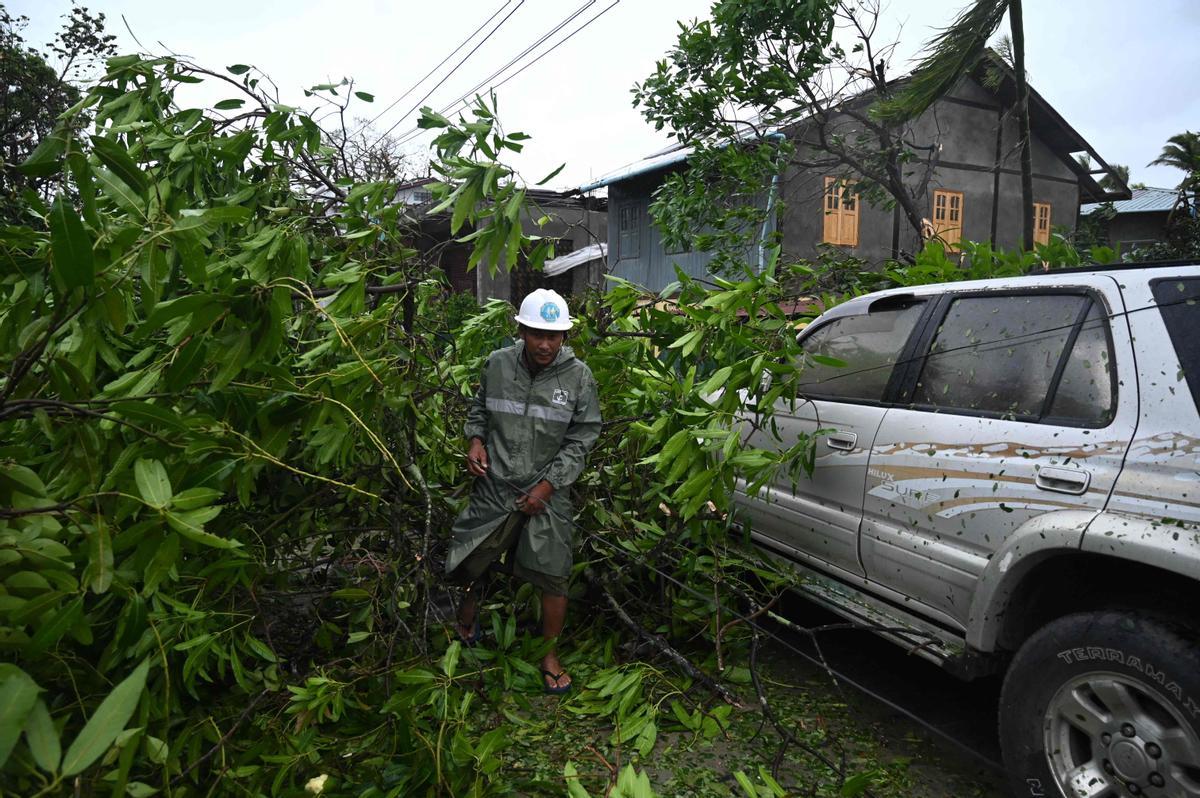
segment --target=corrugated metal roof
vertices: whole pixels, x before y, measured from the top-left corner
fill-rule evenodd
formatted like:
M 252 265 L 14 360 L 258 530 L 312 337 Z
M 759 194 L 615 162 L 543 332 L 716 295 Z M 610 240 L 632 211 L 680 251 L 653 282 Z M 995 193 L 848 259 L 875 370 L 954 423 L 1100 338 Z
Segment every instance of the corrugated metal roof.
M 1178 190 L 1174 189 L 1154 188 L 1149 187 L 1132 189 L 1132 198 L 1128 200 L 1118 201 L 1111 203 L 1118 214 L 1125 213 L 1154 212 L 1169 212 L 1174 208 L 1178 195 Z M 1080 209 L 1081 214 L 1087 214 L 1100 208 L 1102 204 L 1096 203 L 1082 205 Z
M 685 160 L 695 150 L 692 146 L 674 148 L 651 156 L 620 168 L 609 173 L 596 180 L 579 187 L 578 191 L 585 193 L 645 173 L 655 171 Z
M 676 144 L 638 161 L 628 164 L 578 188 L 577 192 L 584 193 L 644 174 L 660 170 L 686 160 L 695 151 L 695 147 Z M 772 128 L 762 134 L 762 138 L 773 140 L 782 138 L 782 133 Z M 760 137 L 752 133 L 737 136 L 736 141 L 753 141 Z M 719 146 L 728 146 L 729 141 L 724 141 Z
M 556 258 L 545 261 L 543 271 L 546 276 L 556 276 L 564 273 L 576 267 L 605 257 L 607 248 L 605 243 L 597 243 Z

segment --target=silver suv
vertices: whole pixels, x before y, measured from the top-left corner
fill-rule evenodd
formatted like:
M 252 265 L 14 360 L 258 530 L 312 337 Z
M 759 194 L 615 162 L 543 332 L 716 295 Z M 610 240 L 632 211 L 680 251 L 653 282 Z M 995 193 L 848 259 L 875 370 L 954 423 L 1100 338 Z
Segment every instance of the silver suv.
M 805 353 L 826 356 L 808 364 L 801 397 L 780 404 L 774 417 L 786 445 L 821 430 L 812 477 L 782 477 L 754 497 L 737 497 L 757 542 L 797 566 L 808 595 L 848 618 L 897 630 L 884 635 L 966 678 L 1003 669 L 1000 740 L 1016 796 L 1200 796 L 1200 304 L 1200 265 L 1055 272 L 1046 275 L 888 290 L 857 298 L 827 311 L 802 332 Z M 764 448 L 781 445 L 770 433 L 755 431 L 747 442 Z

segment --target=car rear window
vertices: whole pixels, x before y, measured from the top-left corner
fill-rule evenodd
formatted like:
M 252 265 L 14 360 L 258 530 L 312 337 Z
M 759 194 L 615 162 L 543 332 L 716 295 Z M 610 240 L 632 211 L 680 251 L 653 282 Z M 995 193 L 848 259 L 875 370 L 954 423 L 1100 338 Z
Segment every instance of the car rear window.
M 1179 360 L 1180 369 L 1176 379 L 1186 382 L 1197 408 L 1200 413 L 1200 278 L 1169 279 L 1155 281 L 1152 285 L 1153 293 Z

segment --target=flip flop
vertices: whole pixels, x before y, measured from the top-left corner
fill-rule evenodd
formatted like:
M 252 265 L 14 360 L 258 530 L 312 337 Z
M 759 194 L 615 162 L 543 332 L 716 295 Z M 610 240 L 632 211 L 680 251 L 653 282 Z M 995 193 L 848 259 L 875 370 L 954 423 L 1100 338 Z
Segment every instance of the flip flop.
M 543 677 L 548 677 L 553 681 L 555 686 L 551 686 L 545 682 L 545 678 L 543 678 L 543 683 L 545 694 L 561 695 L 569 692 L 572 685 L 571 681 L 564 685 L 558 685 L 559 680 L 563 677 L 567 675 L 565 671 L 560 671 L 557 675 L 548 670 L 542 668 L 541 673 Z

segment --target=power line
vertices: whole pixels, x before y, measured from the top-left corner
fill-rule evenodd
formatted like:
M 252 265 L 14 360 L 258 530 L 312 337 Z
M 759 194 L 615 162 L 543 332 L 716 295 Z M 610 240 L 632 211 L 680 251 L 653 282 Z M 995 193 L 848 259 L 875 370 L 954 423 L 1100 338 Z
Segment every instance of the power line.
M 378 137 L 371 147 L 377 146 L 381 140 L 393 131 L 400 123 L 404 119 L 417 109 L 439 88 L 497 32 L 512 16 L 518 10 L 524 5 L 525 0 L 518 0 L 518 4 L 504 16 L 463 58 L 411 108 L 403 114 L 399 118 L 390 128 Z
M 474 95 L 480 88 L 500 75 L 543 43 L 595 3 L 598 0 L 588 0 L 584 4 L 540 37 L 500 68 L 479 82 L 441 109 L 443 114 L 461 101 Z
M 372 125 L 404 99 L 411 94 L 457 53 L 478 35 L 481 30 L 485 27 L 509 5 L 514 0 L 506 0 L 499 8 L 441 61 L 395 100 L 369 121 L 361 126 L 360 131 Z
M 598 19 L 618 4 L 622 0 L 615 0 L 611 4 L 556 43 L 500 82 L 489 87 L 489 90 L 495 90 L 519 75 L 555 50 Z M 413 139 L 423 131 L 419 128 L 413 128 L 397 143 L 402 144 Z M 451 104 L 456 111 L 464 109 L 470 102 L 466 95 Z M 446 115 L 446 109 L 442 113 Z
M 568 41 L 597 20 L 621 2 L 621 0 L 615 0 L 611 4 L 533 59 L 525 64 L 521 68 L 498 83 L 491 86 L 491 91 L 499 88 L 519 75 Z M 397 146 L 407 143 L 421 134 L 424 130 L 416 126 L 403 134 L 398 142 Z M 453 104 L 458 111 L 469 105 L 469 101 L 463 102 L 465 98 L 461 98 Z

